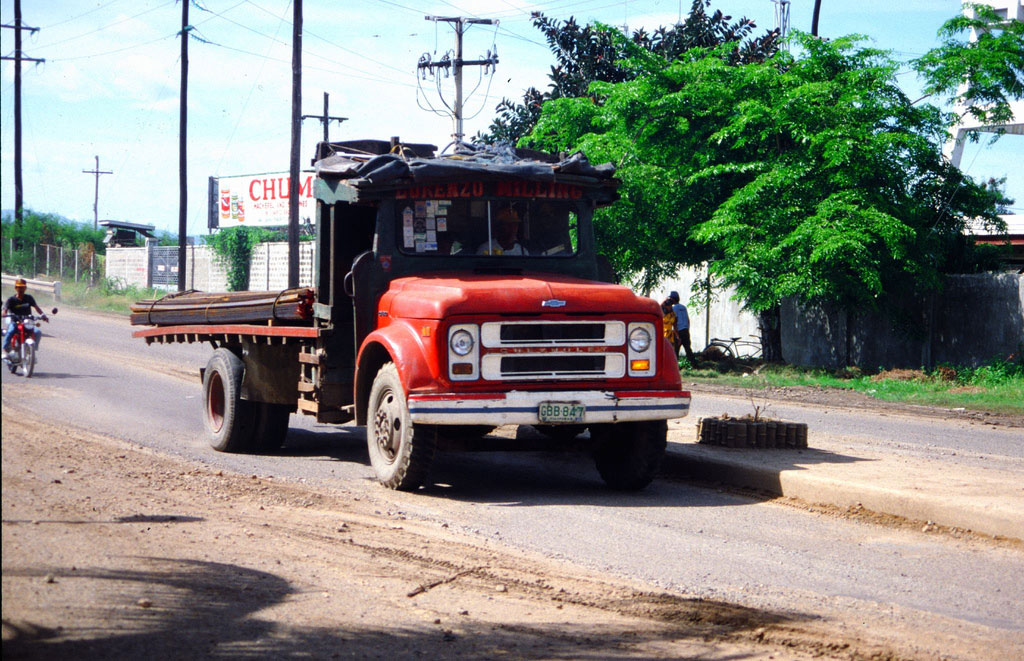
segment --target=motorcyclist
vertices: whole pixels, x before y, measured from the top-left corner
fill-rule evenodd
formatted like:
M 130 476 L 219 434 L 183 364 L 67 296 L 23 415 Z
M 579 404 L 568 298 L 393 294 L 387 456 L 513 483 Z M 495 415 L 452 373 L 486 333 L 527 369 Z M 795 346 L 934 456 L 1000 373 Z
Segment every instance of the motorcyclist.
M 23 317 L 31 315 L 32 309 L 36 310 L 43 321 L 48 321 L 48 317 L 37 304 L 33 296 L 26 293 L 27 283 L 24 278 L 18 278 L 15 283 L 15 294 L 7 299 L 3 304 L 2 311 L 2 316 Z M 4 333 L 2 347 L 3 355 L 7 356 L 10 350 L 11 340 L 16 330 L 17 326 L 12 319 Z M 38 348 L 42 333 L 40 328 L 36 327 L 34 331 L 34 337 L 37 348 Z

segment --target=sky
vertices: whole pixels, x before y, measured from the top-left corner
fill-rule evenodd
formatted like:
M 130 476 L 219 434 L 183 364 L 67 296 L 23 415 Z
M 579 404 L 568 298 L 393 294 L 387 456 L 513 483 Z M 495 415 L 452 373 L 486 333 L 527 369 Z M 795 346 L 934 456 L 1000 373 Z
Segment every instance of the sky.
M 178 232 L 178 160 L 181 4 L 179 0 L 21 0 L 23 25 L 41 28 L 35 33 L 23 32 L 23 56 L 46 59 L 44 64 L 22 64 L 23 170 L 25 208 L 92 222 L 95 188 L 95 156 L 107 174 L 99 176 L 98 218 L 143 223 Z M 453 130 L 450 117 L 430 110 L 443 108 L 437 87 L 451 103 L 452 80 L 418 80 L 416 64 L 424 53 L 436 60 L 455 45 L 450 24 L 424 20 L 427 15 L 498 19 L 498 26 L 475 25 L 464 34 L 464 58 L 474 59 L 496 49 L 499 61 L 493 76 L 481 77 L 479 67 L 465 68 L 466 135 L 486 130 L 502 97 L 517 99 L 531 85 L 544 90 L 553 57 L 529 17 L 534 10 L 555 18 L 650 29 L 674 23 L 689 10 L 690 0 L 556 0 L 544 3 L 513 0 L 458 0 L 417 2 L 413 0 L 304 0 L 302 114 L 322 114 L 324 91 L 330 95 L 330 114 L 349 118 L 330 125 L 331 140 L 401 137 L 403 141 L 447 145 Z M 290 151 L 292 6 L 289 0 L 193 0 L 190 11 L 188 114 L 188 234 L 206 234 L 208 178 L 287 170 Z M 938 26 L 961 10 L 957 0 L 822 0 L 818 33 L 828 38 L 855 32 L 870 37 L 870 43 L 908 61 L 936 45 Z M 1024 161 L 1024 136 L 1007 135 L 994 144 L 968 144 L 960 166 L 974 178 L 1005 177 L 1017 213 L 1024 213 L 1024 178 L 1009 165 Z M 14 62 L 0 62 L 0 209 L 14 208 Z M 711 8 L 756 21 L 758 35 L 776 26 L 772 0 L 713 0 Z M 324 129 L 318 120 L 303 121 L 301 158 L 307 166 Z M 790 27 L 810 31 L 813 0 L 792 0 Z M 908 68 L 899 73 L 900 84 L 913 96 L 922 85 Z M 0 21 L 7 26 L 14 22 L 14 0 L 0 0 Z M 13 29 L 2 29 L 0 53 L 14 55 Z

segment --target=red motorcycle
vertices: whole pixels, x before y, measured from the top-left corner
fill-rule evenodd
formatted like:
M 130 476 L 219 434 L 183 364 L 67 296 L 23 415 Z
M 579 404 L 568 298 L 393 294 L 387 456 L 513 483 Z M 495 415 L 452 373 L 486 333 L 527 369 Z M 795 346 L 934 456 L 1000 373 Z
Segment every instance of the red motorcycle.
M 11 337 L 10 350 L 3 357 L 3 362 L 7 364 L 12 374 L 20 374 L 27 378 L 32 376 L 35 367 L 37 347 L 35 337 L 35 326 L 37 321 L 46 319 L 40 318 L 30 314 L 25 316 L 9 314 L 9 323 L 16 324 L 16 329 Z M 58 309 L 53 307 L 52 314 L 56 314 Z

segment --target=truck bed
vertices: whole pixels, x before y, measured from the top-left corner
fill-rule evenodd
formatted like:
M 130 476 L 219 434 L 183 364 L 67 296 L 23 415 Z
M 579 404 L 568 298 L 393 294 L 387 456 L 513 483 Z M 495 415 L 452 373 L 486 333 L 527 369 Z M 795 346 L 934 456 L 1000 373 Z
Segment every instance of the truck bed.
M 274 292 L 242 292 L 208 293 L 193 291 L 171 294 L 158 299 L 141 300 L 131 305 L 131 325 L 168 326 L 181 326 L 223 324 L 278 324 L 288 326 L 312 326 L 312 307 L 315 296 L 312 288 L 297 288 Z

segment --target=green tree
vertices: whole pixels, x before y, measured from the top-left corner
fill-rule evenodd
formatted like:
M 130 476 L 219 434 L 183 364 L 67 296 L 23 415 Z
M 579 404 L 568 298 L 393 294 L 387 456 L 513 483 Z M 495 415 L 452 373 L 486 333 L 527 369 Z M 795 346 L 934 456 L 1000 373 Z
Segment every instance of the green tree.
M 728 43 L 737 45 L 727 56 L 731 64 L 762 61 L 777 50 L 779 33 L 774 29 L 758 37 L 750 36 L 757 25 L 746 17 L 735 21 L 718 10 L 709 13 L 710 0 L 692 0 L 691 11 L 684 22 L 670 27 L 660 27 L 654 31 L 635 30 L 625 42 L 608 31 L 577 23 L 573 17 L 563 21 L 536 14 L 533 21 L 534 27 L 541 31 L 557 63 L 550 70 L 548 91 L 542 92 L 532 87 L 526 90 L 521 104 L 504 98 L 496 108 L 498 114 L 486 133 L 479 133 L 474 140 L 485 144 L 504 143 L 515 144 L 533 128 L 539 117 L 542 104 L 548 99 L 587 96 L 590 82 L 621 82 L 633 79 L 638 73 L 629 63 L 629 52 L 638 47 L 670 61 L 693 48 L 706 48 Z
M 1024 98 L 1024 22 L 1004 19 L 989 6 L 967 3 L 967 7 L 973 10 L 973 16 L 957 16 L 944 23 L 938 33 L 943 43 L 912 63 L 925 80 L 927 93 L 948 96 L 965 114 L 970 114 L 983 125 L 996 125 L 1008 122 L 1013 116 L 1008 102 Z M 976 40 L 969 39 L 972 31 L 976 36 Z M 976 132 L 971 138 L 977 139 Z
M 796 55 L 780 51 L 768 60 L 734 67 L 736 44 L 687 51 L 674 62 L 634 46 L 629 64 L 637 73 L 630 81 L 590 84 L 590 98 L 556 99 L 545 103 L 539 122 L 528 139 L 548 151 L 581 149 L 594 161 L 614 161 L 623 184 L 621 201 L 597 217 L 598 238 L 619 272 L 641 274 L 644 289 L 682 265 L 709 261 L 712 275 L 723 284 L 734 286 L 746 307 L 760 315 L 766 358 L 780 360 L 779 311 L 783 298 L 838 304 L 849 309 L 881 306 L 907 289 L 934 288 L 968 217 L 999 225 L 995 210 L 998 194 L 973 182 L 942 159 L 940 146 L 945 138 L 945 116 L 937 106 L 913 104 L 898 87 L 895 76 L 899 66 L 886 52 L 860 47 L 855 36 L 828 42 L 796 33 Z

